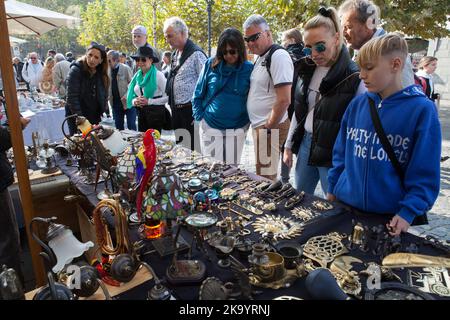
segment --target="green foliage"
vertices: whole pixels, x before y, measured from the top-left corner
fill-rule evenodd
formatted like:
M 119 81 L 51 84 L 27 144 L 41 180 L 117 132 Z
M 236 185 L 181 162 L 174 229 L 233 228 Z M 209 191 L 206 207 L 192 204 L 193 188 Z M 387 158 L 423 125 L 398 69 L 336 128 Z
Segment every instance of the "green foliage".
M 191 38 L 206 50 L 208 46 L 207 31 L 208 25 L 207 0 L 168 0 L 164 1 L 144 0 L 22 0 L 25 2 L 70 15 L 75 15 L 78 10 L 82 19 L 81 26 L 77 29 L 60 28 L 43 35 L 38 39 L 43 51 L 52 48 L 62 52 L 69 50 L 82 53 L 90 41 L 94 40 L 114 49 L 130 53 L 135 51 L 131 39 L 131 29 L 138 24 L 144 25 L 148 31 L 150 44 L 154 44 L 154 31 L 156 35 L 156 46 L 163 51 L 169 49 L 163 35 L 163 21 L 171 16 L 178 16 L 184 19 L 189 27 Z M 212 46 L 214 47 L 222 30 L 231 26 L 242 30 L 242 24 L 250 14 L 259 13 L 267 19 L 276 39 L 281 31 L 295 27 L 300 27 L 317 12 L 320 5 L 330 5 L 338 7 L 342 0 L 214 0 L 212 7 Z M 374 0 L 380 6 L 383 26 L 387 31 L 399 31 L 409 36 L 427 39 L 449 36 L 450 32 L 446 28 L 446 24 L 449 20 L 450 4 L 448 0 L 411 1 L 407 0 Z M 36 48 L 38 42 L 32 39 L 28 46 Z M 156 21 L 154 17 L 154 6 L 156 6 Z
M 59 28 L 46 33 L 39 37 L 35 36 L 18 36 L 21 38 L 28 40 L 28 43 L 21 45 L 21 52 L 23 56 L 32 51 L 39 51 L 40 56 L 45 59 L 46 50 L 53 49 L 59 52 L 65 53 L 67 51 L 71 51 L 78 55 L 84 53 L 85 49 L 78 43 L 77 38 L 80 32 L 79 26 L 78 28 L 76 25 L 74 29 L 66 27 Z M 54 0 L 50 1 L 46 0 L 19 0 L 22 2 L 72 16 L 79 17 L 80 13 L 89 0 Z

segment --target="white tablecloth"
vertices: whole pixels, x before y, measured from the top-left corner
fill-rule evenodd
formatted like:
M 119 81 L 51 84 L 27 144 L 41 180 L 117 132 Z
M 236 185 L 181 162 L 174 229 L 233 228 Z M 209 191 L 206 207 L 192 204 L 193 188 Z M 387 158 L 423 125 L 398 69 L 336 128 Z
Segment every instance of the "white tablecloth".
M 41 140 L 43 143 L 43 139 L 49 139 L 49 143 L 53 143 L 57 141 L 62 141 L 64 138 L 61 128 L 62 123 L 65 118 L 65 108 L 60 108 L 56 109 L 45 111 L 36 112 L 36 114 L 29 118 L 32 120 L 23 132 L 24 142 L 25 145 L 32 146 L 32 132 L 38 132 Z M 66 122 L 65 127 L 65 132 L 69 133 L 68 127 Z

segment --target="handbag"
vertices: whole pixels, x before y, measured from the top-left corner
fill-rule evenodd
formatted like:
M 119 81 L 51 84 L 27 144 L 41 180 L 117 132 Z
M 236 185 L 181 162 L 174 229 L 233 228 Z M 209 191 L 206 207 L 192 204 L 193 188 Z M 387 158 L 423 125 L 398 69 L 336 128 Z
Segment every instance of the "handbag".
M 383 128 L 373 99 L 369 98 L 369 102 L 371 118 L 377 134 L 379 138 L 384 150 L 387 154 L 397 174 L 400 178 L 403 189 L 404 187 L 404 172 L 402 169 L 397 157 L 396 156 L 393 148 L 389 141 Z M 411 225 L 423 225 L 428 223 L 427 213 L 426 212 L 423 214 L 415 217 Z

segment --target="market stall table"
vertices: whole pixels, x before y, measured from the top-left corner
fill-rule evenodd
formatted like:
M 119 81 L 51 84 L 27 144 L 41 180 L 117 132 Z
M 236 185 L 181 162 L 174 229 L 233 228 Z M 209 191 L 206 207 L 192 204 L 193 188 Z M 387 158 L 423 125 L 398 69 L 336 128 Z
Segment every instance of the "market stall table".
M 312 237 L 326 235 L 334 231 L 343 236 L 342 242 L 347 244 L 347 236 L 353 232 L 354 224 L 359 222 L 362 226 L 369 228 L 385 226 L 390 217 L 379 215 L 370 215 L 350 212 L 344 207 L 335 202 L 332 209 L 324 211 L 324 214 L 304 225 L 301 234 L 289 241 L 301 247 Z M 204 243 L 205 250 L 198 243 L 193 241 L 194 231 L 191 227 L 184 225 L 174 227 L 174 232 L 181 227 L 180 235 L 192 248 L 190 259 L 202 260 L 206 267 L 207 273 L 206 277 L 215 277 L 224 283 L 231 282 L 237 283 L 235 273 L 228 268 L 222 268 L 218 266 L 218 259 L 215 249 Z M 253 286 L 257 293 L 252 293 L 252 298 L 265 300 L 283 296 L 292 296 L 304 299 L 311 299 L 305 287 L 305 277 L 300 277 L 289 286 L 276 289 Z M 167 270 L 173 260 L 173 255 L 160 256 L 153 246 L 153 241 L 145 240 L 146 246 L 142 259 L 152 267 L 159 278 L 167 279 Z M 407 233 L 401 236 L 400 241 L 397 245 L 397 250 L 405 252 L 414 245 L 419 253 L 434 256 L 442 256 L 449 252 L 431 245 L 423 239 Z M 362 263 L 355 263 L 351 266 L 358 272 L 367 268 L 369 262 L 375 262 L 381 266 L 382 257 L 374 252 L 377 246 L 375 239 L 370 239 L 370 249 L 364 252 L 358 248 L 350 250 L 343 255 L 353 257 L 350 259 L 360 259 Z M 183 300 L 197 300 L 199 297 L 200 283 L 179 285 L 174 285 L 164 282 L 171 291 L 173 298 Z M 87 197 L 91 206 L 97 205 L 96 193 L 102 189 L 102 184 L 95 193 L 92 186 L 82 184 L 77 178 L 75 168 L 66 166 L 60 162 L 62 171 L 69 176 L 78 190 Z M 116 297 L 116 299 L 147 299 L 149 291 L 154 286 L 154 280 L 145 283 Z M 263 215 L 271 215 L 292 218 L 292 214 L 284 208 L 284 201 L 278 205 L 278 209 L 274 212 L 265 211 Z M 312 208 L 313 202 L 319 200 L 316 196 L 305 194 L 301 206 Z M 253 241 L 258 241 L 261 237 L 252 224 L 245 227 L 251 231 L 246 238 Z M 407 269 L 396 269 L 395 272 L 402 280 L 406 284 L 410 275 Z M 246 267 L 250 266 L 247 259 L 234 250 L 231 254 Z M 130 236 L 132 241 L 139 240 L 138 233 L 136 227 L 130 227 Z M 185 253 L 179 253 L 178 260 L 188 259 Z M 231 212 L 225 214 L 235 219 L 239 216 Z M 361 277 L 361 283 L 364 291 L 366 279 Z M 251 178 L 261 180 L 262 178 L 250 173 Z M 253 215 L 251 218 L 252 222 L 262 216 Z M 433 295 L 436 299 L 449 298 L 449 297 Z M 219 230 L 214 225 L 208 232 Z M 83 241 L 92 240 L 96 237 L 92 237 Z M 83 213 L 89 216 L 88 210 Z M 416 268 L 410 270 L 422 270 Z
M 23 130 L 24 144 L 28 146 L 33 146 L 32 135 L 33 132 L 38 132 L 40 141 L 44 143 L 44 139 L 48 139 L 50 143 L 59 142 L 63 140 L 64 138 L 61 128 L 62 123 L 65 118 L 65 108 L 59 108 L 55 109 L 36 111 L 34 115 L 30 117 L 31 121 L 25 129 Z M 68 127 L 65 123 L 65 131 L 68 132 Z

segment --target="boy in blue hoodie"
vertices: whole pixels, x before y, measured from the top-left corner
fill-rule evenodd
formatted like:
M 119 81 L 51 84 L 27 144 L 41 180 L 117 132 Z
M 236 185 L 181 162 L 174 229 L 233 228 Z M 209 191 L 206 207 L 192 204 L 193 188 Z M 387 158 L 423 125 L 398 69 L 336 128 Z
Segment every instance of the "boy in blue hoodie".
M 372 213 L 395 215 L 388 224 L 392 236 L 407 231 L 414 220 L 431 209 L 439 193 L 440 177 L 441 132 L 436 109 L 433 104 L 416 84 L 402 89 L 402 71 L 408 51 L 406 41 L 397 34 L 390 34 L 370 40 L 362 47 L 356 59 L 361 69 L 360 76 L 367 88 L 368 92 L 353 99 L 345 112 L 338 137 L 333 150 L 333 166 L 328 175 L 329 185 L 327 198 L 331 201 L 338 200 L 359 210 Z M 369 99 L 374 101 L 382 126 L 399 162 L 404 178 L 400 178 L 383 147 L 377 135 L 371 117 Z

